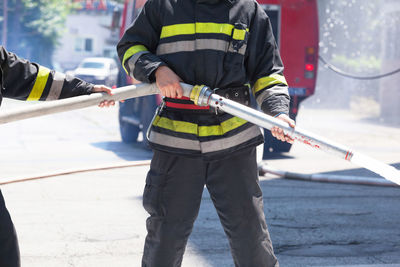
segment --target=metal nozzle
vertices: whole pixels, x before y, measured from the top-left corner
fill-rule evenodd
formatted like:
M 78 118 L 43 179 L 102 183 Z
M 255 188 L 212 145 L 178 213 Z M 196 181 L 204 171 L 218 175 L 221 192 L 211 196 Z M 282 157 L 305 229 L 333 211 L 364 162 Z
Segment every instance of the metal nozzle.
M 200 91 L 199 94 L 198 98 L 197 105 L 201 106 L 205 106 L 209 105 L 209 101 L 210 97 L 213 92 L 208 86 L 203 86 Z

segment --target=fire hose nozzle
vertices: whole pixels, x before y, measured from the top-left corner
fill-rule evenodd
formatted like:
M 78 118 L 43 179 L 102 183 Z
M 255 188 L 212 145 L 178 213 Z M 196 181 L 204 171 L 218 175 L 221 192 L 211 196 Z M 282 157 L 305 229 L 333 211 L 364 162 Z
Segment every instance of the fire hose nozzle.
M 198 85 L 194 86 L 190 94 L 190 100 L 192 100 L 196 105 L 201 106 L 208 106 L 210 97 L 213 93 L 213 92 L 210 88 L 210 87 L 203 85 Z

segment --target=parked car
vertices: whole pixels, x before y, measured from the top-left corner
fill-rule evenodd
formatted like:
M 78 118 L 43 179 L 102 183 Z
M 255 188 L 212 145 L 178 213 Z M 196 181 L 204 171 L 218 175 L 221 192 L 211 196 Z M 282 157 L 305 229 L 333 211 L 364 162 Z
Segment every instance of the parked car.
M 118 68 L 117 64 L 115 60 L 111 58 L 101 57 L 92 57 L 90 58 L 86 58 L 80 63 L 76 69 L 68 73 L 74 76 L 82 79 L 88 82 L 96 84 L 103 84 L 110 87 L 117 85 L 118 73 Z

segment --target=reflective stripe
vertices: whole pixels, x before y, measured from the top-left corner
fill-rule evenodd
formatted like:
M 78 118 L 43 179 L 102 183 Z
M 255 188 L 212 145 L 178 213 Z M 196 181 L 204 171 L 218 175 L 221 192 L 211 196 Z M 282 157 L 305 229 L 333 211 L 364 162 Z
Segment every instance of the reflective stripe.
M 35 83 L 27 99 L 27 101 L 34 101 L 39 100 L 43 92 L 47 82 L 49 75 L 50 71 L 51 70 L 47 68 L 42 66 L 39 66 L 39 68 Z
M 254 125 L 253 126 L 233 136 L 221 139 L 211 141 L 203 142 L 201 144 L 201 149 L 203 153 L 215 152 L 221 150 L 227 149 L 236 146 L 252 139 L 262 134 L 259 127 Z
M 199 151 L 203 153 L 208 153 L 226 149 L 239 145 L 261 135 L 260 127 L 254 125 L 249 128 L 231 137 L 223 138 L 217 140 L 202 142 L 195 140 L 186 139 L 172 136 L 160 133 L 153 131 L 150 132 L 149 141 L 153 143 L 174 148 L 185 149 Z
M 247 45 L 243 45 L 239 50 L 240 51 L 236 51 L 231 47 L 229 47 L 229 42 L 227 41 L 215 39 L 196 39 L 198 40 L 186 41 L 180 41 L 168 43 L 160 44 L 157 48 L 157 55 L 161 55 L 174 53 L 185 52 L 190 52 L 198 50 L 213 50 L 225 52 L 227 51 L 244 55 L 246 50 Z
M 233 29 L 233 33 L 232 38 L 236 40 L 244 40 L 246 35 L 246 31 L 247 32 L 250 30 L 248 29 Z
M 237 117 L 233 117 L 223 122 L 219 125 L 203 126 L 198 126 L 197 124 L 188 122 L 174 120 L 164 117 L 157 116 L 152 125 L 162 128 L 170 130 L 176 132 L 191 134 L 196 135 L 200 137 L 215 136 L 220 136 L 245 124 L 247 121 Z
M 177 42 L 168 43 L 160 44 L 157 48 L 157 52 L 156 50 L 157 55 L 161 55 L 174 53 L 181 52 L 186 52 L 195 51 L 195 41 L 179 41 Z
M 160 39 L 174 36 L 178 35 L 182 35 L 195 34 L 195 24 L 191 23 L 186 23 L 188 24 L 178 24 L 166 26 L 163 26 L 161 31 L 160 38 Z
M 245 54 L 247 46 L 247 44 L 243 44 L 239 49 L 240 50 L 235 50 L 231 44 L 229 47 L 228 52 L 237 53 L 243 55 Z
M 163 26 L 162 31 L 161 29 L 160 39 L 181 35 L 189 35 L 199 33 L 213 33 L 222 34 L 230 36 L 232 35 L 232 31 L 234 28 L 234 26 L 230 24 L 212 23 L 197 22 L 197 23 L 176 24 L 167 26 Z M 244 40 L 245 35 L 245 31 L 249 31 L 248 29 L 244 30 L 238 29 L 234 31 L 234 39 L 239 40 Z
M 210 23 L 196 23 L 196 33 L 219 33 L 227 35 L 231 36 L 230 35 L 232 34 L 232 30 L 234 27 L 234 26 L 230 24 Z
M 200 142 L 196 140 L 192 140 L 180 138 L 172 136 L 159 133 L 154 131 L 150 131 L 149 140 L 150 142 L 161 145 L 176 148 L 177 148 L 200 151 Z
M 284 76 L 279 74 L 274 74 L 270 76 L 263 77 L 257 80 L 253 88 L 253 92 L 254 94 L 263 89 L 267 87 L 275 84 L 279 84 L 281 83 L 287 85 L 287 84 L 286 80 Z
M 134 69 L 135 69 L 135 65 L 140 56 L 144 54 L 149 53 L 149 51 L 142 51 L 138 52 L 131 57 L 128 61 L 128 65 L 130 70 L 130 74 L 129 75 L 133 77 Z
M 59 72 L 55 72 L 50 90 L 46 99 L 46 101 L 50 100 L 54 100 L 59 99 L 63 86 L 65 79 L 65 74 Z
M 125 52 L 122 63 L 122 65 L 127 74 L 129 74 L 125 67 L 125 64 L 126 60 L 135 54 L 142 51 L 148 51 L 148 50 L 145 46 L 141 45 L 135 45 L 131 47 Z
M 257 94 L 256 100 L 259 106 L 262 106 L 263 101 L 273 95 L 289 95 L 288 88 L 287 86 L 283 85 L 278 85 L 263 91 L 261 93 Z
M 233 117 L 223 122 L 219 125 L 207 126 L 199 126 L 199 136 L 202 137 L 219 135 L 223 135 L 228 132 L 237 128 L 247 123 L 247 121 L 243 119 L 237 117 Z
M 176 132 L 186 133 L 191 134 L 197 135 L 197 131 L 198 125 L 194 123 L 172 120 L 168 118 L 157 116 L 153 123 L 153 125 L 159 127 L 170 130 Z

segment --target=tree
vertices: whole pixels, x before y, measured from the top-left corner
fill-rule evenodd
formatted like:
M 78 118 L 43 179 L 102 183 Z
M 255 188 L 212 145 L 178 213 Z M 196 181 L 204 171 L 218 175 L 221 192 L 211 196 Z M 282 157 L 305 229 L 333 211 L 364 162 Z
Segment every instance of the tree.
M 33 61 L 37 62 L 46 66 L 52 66 L 51 62 L 52 54 L 59 38 L 63 34 L 66 17 L 69 13 L 73 6 L 70 0 L 8 0 L 8 24 L 7 31 L 8 43 L 7 48 L 19 54 L 20 56 L 28 58 Z

